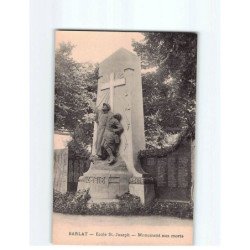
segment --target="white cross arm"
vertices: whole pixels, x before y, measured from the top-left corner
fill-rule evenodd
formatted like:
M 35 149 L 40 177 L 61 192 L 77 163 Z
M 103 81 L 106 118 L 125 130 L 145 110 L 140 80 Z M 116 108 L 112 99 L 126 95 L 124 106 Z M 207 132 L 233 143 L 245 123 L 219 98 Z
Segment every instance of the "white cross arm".
M 108 82 L 106 83 L 102 83 L 101 86 L 101 90 L 109 89 L 110 87 L 110 83 Z
M 120 79 L 116 79 L 114 82 L 114 86 L 126 85 L 124 84 L 126 84 L 125 79 L 126 78 L 122 78 Z
M 114 82 L 109 83 L 111 82 L 102 83 L 101 86 L 101 90 L 109 89 L 110 87 L 111 85 L 111 87 L 116 86 L 125 85 L 126 83 L 125 78 L 120 78 L 122 79 L 115 79 Z

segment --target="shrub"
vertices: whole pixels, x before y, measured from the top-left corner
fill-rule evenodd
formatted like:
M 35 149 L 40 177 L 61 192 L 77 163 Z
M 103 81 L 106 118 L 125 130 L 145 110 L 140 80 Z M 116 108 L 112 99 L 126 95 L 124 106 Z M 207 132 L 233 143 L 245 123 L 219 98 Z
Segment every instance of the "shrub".
M 116 196 L 119 201 L 119 214 L 122 215 L 141 215 L 139 214 L 143 213 L 143 206 L 141 202 L 139 197 L 130 194 L 130 193 L 126 193 L 120 196 Z
M 90 198 L 89 192 L 88 190 L 84 190 L 83 192 L 82 190 L 75 193 L 67 192 L 69 193 L 64 194 L 54 191 L 53 198 L 53 211 L 55 212 L 73 214 L 86 214 L 87 210 L 87 203 Z
M 96 204 L 96 203 L 91 204 L 88 208 L 88 214 L 91 215 L 119 215 L 119 208 L 118 204 L 114 202 L 109 202 L 111 203 L 100 203 Z
M 142 215 L 140 216 L 148 215 L 146 216 L 155 215 L 168 216 L 182 218 L 193 219 L 193 207 L 192 203 L 163 201 L 158 200 L 154 200 L 152 203 L 145 205 L 142 204 L 139 197 L 126 193 L 121 196 L 117 196 L 118 202 L 102 203 L 94 204 L 86 204 L 90 198 L 88 190 L 86 191 L 79 191 L 75 193 L 70 193 L 62 194 L 54 191 L 53 204 L 53 211 L 56 212 L 70 214 L 93 215 L 116 215 L 125 216 Z
M 174 216 L 172 217 L 185 218 L 192 219 L 193 217 L 193 206 L 191 202 L 177 202 L 165 201 L 161 201 L 157 200 L 156 202 L 151 205 L 153 206 L 148 207 L 147 212 L 151 214 L 157 215 Z

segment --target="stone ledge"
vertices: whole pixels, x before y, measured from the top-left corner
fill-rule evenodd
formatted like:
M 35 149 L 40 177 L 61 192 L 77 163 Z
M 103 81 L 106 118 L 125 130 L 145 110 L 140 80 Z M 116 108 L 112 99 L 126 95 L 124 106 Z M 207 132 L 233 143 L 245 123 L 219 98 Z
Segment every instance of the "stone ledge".
M 88 207 L 90 207 L 95 204 L 99 204 L 102 205 L 100 204 L 113 203 L 117 203 L 118 205 L 119 201 L 119 200 L 115 198 L 111 199 L 109 199 L 105 198 L 105 199 L 100 198 L 96 198 L 92 199 L 92 197 L 88 202 Z
M 154 178 L 152 177 L 133 177 L 129 179 L 129 184 L 154 184 L 155 182 Z
M 97 170 L 108 170 L 108 171 L 112 170 L 116 171 L 123 170 L 127 171 L 127 167 L 125 161 L 122 160 L 121 157 L 118 156 L 116 162 L 114 164 L 110 165 L 108 164 L 108 160 L 104 160 L 94 159 L 95 160 L 91 163 L 90 170 L 94 169 Z

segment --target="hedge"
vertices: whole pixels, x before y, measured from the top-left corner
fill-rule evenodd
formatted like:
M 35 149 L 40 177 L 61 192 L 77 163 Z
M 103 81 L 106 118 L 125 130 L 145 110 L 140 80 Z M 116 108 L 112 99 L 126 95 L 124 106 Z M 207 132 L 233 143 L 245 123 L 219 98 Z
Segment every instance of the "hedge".
M 163 201 L 155 199 L 152 203 L 145 205 L 142 204 L 139 197 L 127 193 L 121 196 L 117 196 L 118 202 L 102 203 L 94 204 L 88 203 L 90 196 L 88 191 L 79 191 L 75 193 L 70 193 L 62 194 L 54 191 L 53 202 L 53 211 L 59 213 L 81 215 L 110 215 L 129 216 L 138 215 L 143 216 L 158 215 L 192 219 L 193 217 L 193 203 Z

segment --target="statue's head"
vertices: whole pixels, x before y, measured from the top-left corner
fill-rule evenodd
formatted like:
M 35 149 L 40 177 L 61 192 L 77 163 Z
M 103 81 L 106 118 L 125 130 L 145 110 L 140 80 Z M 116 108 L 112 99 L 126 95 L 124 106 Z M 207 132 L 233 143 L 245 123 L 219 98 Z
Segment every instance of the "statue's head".
M 117 113 L 116 114 L 115 113 L 113 117 L 119 121 L 120 121 L 122 117 L 121 114 Z
M 107 113 L 107 112 L 111 110 L 109 109 L 111 109 L 109 104 L 105 103 L 103 103 L 102 111 L 105 113 Z

